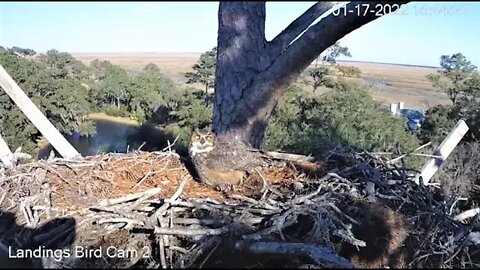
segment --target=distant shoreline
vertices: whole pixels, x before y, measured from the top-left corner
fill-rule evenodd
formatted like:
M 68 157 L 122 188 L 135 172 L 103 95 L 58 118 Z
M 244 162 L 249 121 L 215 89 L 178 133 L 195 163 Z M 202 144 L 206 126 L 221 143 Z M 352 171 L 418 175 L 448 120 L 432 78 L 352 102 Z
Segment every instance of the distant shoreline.
M 173 57 L 199 57 L 203 52 L 160 52 L 146 51 L 144 52 L 69 52 L 74 56 L 106 56 L 127 57 L 131 58 L 132 57 L 137 57 L 142 58 L 154 56 Z M 359 60 L 337 60 L 337 62 L 344 63 L 354 63 L 377 64 L 390 65 L 410 67 L 431 68 L 441 68 L 438 66 L 421 65 L 409 64 L 392 63 L 384 62 L 367 61 Z
M 381 62 L 369 61 L 351 60 L 337 60 L 337 62 L 352 63 L 361 63 L 374 64 L 393 65 L 399 66 L 414 67 L 429 68 L 433 68 L 437 69 L 442 67 L 436 66 L 419 65 L 409 64 L 403 64 L 395 63 Z

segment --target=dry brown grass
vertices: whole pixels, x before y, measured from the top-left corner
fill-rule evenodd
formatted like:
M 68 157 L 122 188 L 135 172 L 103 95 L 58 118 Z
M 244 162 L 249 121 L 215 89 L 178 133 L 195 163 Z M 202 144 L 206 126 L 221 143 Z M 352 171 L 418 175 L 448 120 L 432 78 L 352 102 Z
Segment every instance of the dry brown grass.
M 425 75 L 436 72 L 434 68 L 396 65 L 375 63 L 347 62 L 341 62 L 342 65 L 349 65 L 358 67 L 362 72 L 361 78 L 379 81 L 383 81 L 383 83 L 377 83 L 374 89 L 374 97 L 380 102 L 385 103 L 389 103 L 401 101 L 405 102 L 405 106 L 424 109 L 440 104 L 447 104 L 450 102 L 446 94 L 440 92 L 433 88 L 426 78 Z M 193 70 L 191 68 L 196 62 L 201 53 L 73 53 L 72 55 L 82 61 L 88 63 L 96 58 L 109 61 L 130 70 L 138 71 L 149 63 L 153 63 L 159 66 L 162 71 L 176 80 L 183 81 L 183 73 Z

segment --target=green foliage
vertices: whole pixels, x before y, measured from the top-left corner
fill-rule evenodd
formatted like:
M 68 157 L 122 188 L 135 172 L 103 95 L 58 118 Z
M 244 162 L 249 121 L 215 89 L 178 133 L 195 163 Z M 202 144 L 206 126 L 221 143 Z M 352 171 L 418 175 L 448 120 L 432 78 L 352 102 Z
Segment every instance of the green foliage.
M 425 143 L 431 141 L 435 145 L 439 145 L 453 128 L 458 120 L 458 117 L 452 106 L 438 105 L 427 110 L 425 115 L 425 119 L 422 124 L 418 131 L 418 135 L 419 139 Z
M 440 64 L 442 68 L 437 74 L 431 74 L 427 75 L 427 79 L 431 82 L 433 86 L 442 90 L 447 93 L 453 104 L 457 103 L 460 97 L 467 93 L 471 86 L 472 76 L 475 76 L 477 68 L 468 61 L 464 55 L 460 53 L 458 53 L 451 56 L 442 55 L 440 59 Z
M 315 67 L 317 68 L 310 69 L 308 74 L 313 81 L 313 92 L 316 92 L 317 88 L 321 86 L 332 88 L 335 86 L 335 80 L 328 76 L 330 74 L 329 69 L 328 67 Z
M 188 127 L 192 132 L 193 129 L 202 127 L 211 124 L 211 119 L 213 111 L 212 105 L 205 106 L 200 99 L 200 93 L 196 92 L 191 92 L 191 90 L 184 90 L 182 94 L 178 98 L 176 106 L 177 110 L 172 110 L 170 114 L 172 115 L 175 121 L 179 127 Z
M 127 71 L 120 67 L 105 61 L 99 63 L 100 66 L 95 68 L 106 72 L 102 74 L 95 74 L 95 78 L 102 77 L 102 79 L 97 79 L 94 83 L 90 92 L 90 100 L 99 107 L 111 106 L 113 105 L 120 109 L 121 104 L 126 105 L 131 101 L 131 93 L 134 87 L 134 81 L 132 76 Z
M 200 55 L 198 62 L 193 66 L 194 72 L 188 72 L 184 74 L 187 79 L 187 84 L 196 83 L 200 83 L 204 85 L 205 93 L 205 99 L 206 105 L 208 100 L 208 92 L 207 94 L 208 89 L 214 87 L 215 74 L 216 62 L 216 56 L 217 50 L 215 46 L 213 49 L 204 53 Z
M 36 52 L 34 50 L 26 48 L 22 48 L 14 46 L 9 49 L 10 52 L 16 53 L 20 55 L 27 56 L 32 56 L 36 54 Z
M 323 55 L 321 58 L 323 62 L 326 62 L 332 65 L 336 64 L 336 59 L 340 56 L 342 55 L 347 57 L 351 57 L 351 53 L 349 51 L 348 47 L 341 46 L 339 42 L 336 42 L 336 43 L 325 50 L 322 54 Z
M 76 67 L 83 68 L 76 61 L 69 61 L 74 58 L 65 53 L 51 52 L 36 58 L 27 58 L 20 56 L 16 52 L 33 53 L 28 49 L 15 48 L 8 50 L 0 50 L 0 63 L 15 81 L 32 100 L 59 131 L 66 134 L 76 131 L 82 134 L 91 134 L 95 132 L 93 123 L 87 118 L 90 111 L 90 104 L 85 98 L 88 90 L 83 86 L 79 76 L 82 72 L 77 72 Z M 28 152 L 34 153 L 36 139 L 40 138 L 40 133 L 6 94 L 1 90 L 0 95 L 0 131 L 12 149 L 20 146 Z
M 480 112 L 478 108 L 480 107 L 480 75 L 475 66 L 470 63 L 460 52 L 451 56 L 442 55 L 440 64 L 443 68 L 436 74 L 431 74 L 427 76 L 434 86 L 444 90 L 449 96 L 452 101 L 452 106 L 438 106 L 427 111 L 426 119 L 422 125 L 419 138 L 424 141 L 430 140 L 436 143 L 440 143 L 450 131 L 458 120 L 464 119 L 470 127 L 470 131 L 465 138 L 477 140 L 480 138 Z
M 126 106 L 122 105 L 119 107 L 118 107 L 115 105 L 108 105 L 110 106 L 105 106 L 102 111 L 108 115 L 110 116 L 119 117 L 129 117 L 128 108 L 127 110 Z
M 349 66 L 337 65 L 336 68 L 342 75 L 344 77 L 360 77 L 361 73 L 361 70 L 357 67 Z
M 320 155 L 331 147 L 331 143 L 339 143 L 370 151 L 408 151 L 418 147 L 418 142 L 415 136 L 408 133 L 406 123 L 403 119 L 395 118 L 388 113 L 380 109 L 380 105 L 375 102 L 366 86 L 360 83 L 355 83 L 339 80 L 335 91 L 331 91 L 320 96 L 310 95 L 297 87 L 290 87 L 277 108 L 276 112 L 268 127 L 264 148 L 269 150 L 280 149 L 291 152 Z M 408 161 L 411 166 L 417 160 L 411 157 Z
M 168 102 L 172 95 L 171 93 L 175 90 L 175 86 L 172 80 L 168 78 L 160 72 L 160 69 L 155 64 L 148 64 L 135 79 L 134 86 L 135 91 L 131 91 L 131 99 L 129 106 L 136 118 L 143 122 L 151 116 L 161 107 L 166 107 Z
M 95 60 L 91 62 L 90 67 L 92 73 L 90 76 L 93 80 L 92 87 L 89 92 L 89 99 L 98 108 L 108 114 L 114 116 L 127 116 L 142 122 L 148 121 L 160 108 L 168 108 L 170 102 L 174 95 L 176 86 L 172 80 L 164 75 L 158 67 L 154 64 L 149 64 L 139 73 L 134 76 L 119 66 L 114 65 L 107 61 Z
M 39 60 L 43 65 L 50 73 L 54 79 L 72 79 L 83 80 L 88 77 L 88 72 L 86 66 L 81 62 L 77 60 L 72 56 L 68 53 L 64 52 L 59 52 L 53 49 L 46 52 L 46 54 L 40 54 L 38 57 Z

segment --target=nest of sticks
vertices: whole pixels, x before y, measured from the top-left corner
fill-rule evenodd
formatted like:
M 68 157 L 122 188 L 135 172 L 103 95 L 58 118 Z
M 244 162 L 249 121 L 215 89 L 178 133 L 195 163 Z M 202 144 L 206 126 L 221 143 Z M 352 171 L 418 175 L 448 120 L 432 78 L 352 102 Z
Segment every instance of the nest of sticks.
M 57 268 L 128 268 L 135 267 L 158 268 L 215 267 L 288 267 L 315 268 L 398 267 L 406 268 L 429 267 L 447 267 L 478 268 L 480 264 L 480 232 L 475 231 L 476 220 L 469 220 L 462 215 L 455 198 L 444 198 L 437 187 L 418 185 L 411 181 L 410 172 L 372 154 L 345 150 L 332 153 L 321 162 L 312 163 L 271 160 L 271 166 L 259 168 L 250 176 L 242 187 L 227 195 L 194 180 L 182 159 L 173 151 L 155 152 L 134 151 L 126 154 L 109 154 L 70 160 L 56 158 L 19 165 L 2 171 L 0 182 L 0 248 L 2 265 Z

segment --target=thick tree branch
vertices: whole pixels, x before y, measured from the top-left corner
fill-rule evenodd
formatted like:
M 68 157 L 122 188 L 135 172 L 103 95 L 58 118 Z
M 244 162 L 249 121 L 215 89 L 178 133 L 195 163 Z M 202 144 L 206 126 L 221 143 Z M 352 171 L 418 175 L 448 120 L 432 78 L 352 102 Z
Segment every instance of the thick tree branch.
M 314 22 L 314 21 L 331 8 L 338 2 L 318 2 L 311 7 L 289 25 L 269 43 L 270 51 L 270 55 L 274 57 L 282 53 L 282 51 L 288 47 L 292 41 L 296 38 Z
M 349 33 L 372 21 L 381 17 L 375 12 L 368 12 L 364 15 L 365 6 L 361 4 L 368 4 L 371 10 L 378 5 L 389 6 L 382 10 L 388 10 L 396 4 L 400 6 L 409 2 L 407 1 L 402 2 L 351 2 L 344 7 L 349 11 L 353 10 L 344 15 L 342 10 L 339 15 L 330 14 L 311 27 L 291 45 L 287 49 L 264 73 L 260 75 L 272 82 L 283 85 L 295 77 L 309 65 L 319 54 Z M 355 6 L 363 7 L 357 12 Z M 374 9 L 379 11 L 379 8 Z M 393 8 L 392 11 L 397 11 Z

